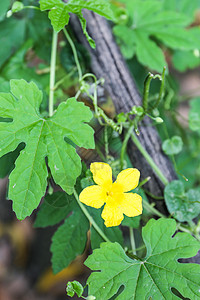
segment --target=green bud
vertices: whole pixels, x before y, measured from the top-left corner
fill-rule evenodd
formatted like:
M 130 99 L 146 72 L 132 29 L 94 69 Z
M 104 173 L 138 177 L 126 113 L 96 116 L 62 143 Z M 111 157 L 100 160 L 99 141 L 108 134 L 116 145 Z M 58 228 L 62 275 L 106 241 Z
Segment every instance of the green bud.
M 160 124 L 163 123 L 163 119 L 159 117 L 156 117 L 155 119 L 156 123 Z
M 11 10 L 9 10 L 6 15 L 8 19 L 9 18 L 13 15 L 11 14 L 13 14 Z
M 85 299 L 88 300 L 95 300 L 97 298 L 95 296 L 91 295 L 90 295 Z
M 14 2 L 11 9 L 12 13 L 15 13 L 20 11 L 24 8 L 24 4 L 18 1 L 17 1 L 15 2 Z

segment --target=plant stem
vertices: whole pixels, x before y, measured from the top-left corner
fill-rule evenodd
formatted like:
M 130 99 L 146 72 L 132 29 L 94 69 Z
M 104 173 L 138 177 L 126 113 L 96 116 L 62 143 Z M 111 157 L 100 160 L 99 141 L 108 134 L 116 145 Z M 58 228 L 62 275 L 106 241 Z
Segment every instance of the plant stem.
M 104 240 L 107 242 L 111 242 L 110 241 L 108 238 L 103 232 L 91 216 L 85 207 L 80 201 L 77 193 L 75 189 L 74 190 L 74 195 L 76 200 L 82 211 L 91 224 L 103 239 Z
M 65 36 L 69 43 L 71 47 L 74 57 L 78 72 L 79 76 L 79 81 L 81 81 L 82 77 L 82 72 L 78 57 L 76 49 L 72 39 L 71 38 L 66 29 L 67 28 L 63 28 L 63 33 L 64 31 Z
M 135 144 L 138 149 L 145 158 L 154 171 L 158 176 L 163 183 L 165 185 L 169 184 L 167 179 L 155 163 L 150 156 L 143 147 L 142 145 L 134 133 L 132 131 L 131 136 L 132 140 Z
M 49 114 L 50 118 L 53 114 L 54 97 L 54 93 L 55 77 L 56 60 L 57 44 L 57 39 L 58 35 L 56 31 L 55 33 L 55 30 L 53 30 L 52 45 L 51 54 L 50 71 L 50 82 L 49 99 Z
M 145 200 L 143 198 L 143 205 L 146 210 L 155 215 L 162 218 L 166 218 L 166 216 L 161 213 L 151 205 Z
M 132 251 L 133 254 L 136 255 L 136 249 L 135 244 L 134 233 L 133 228 L 130 227 L 129 230 L 130 236 L 130 240 Z

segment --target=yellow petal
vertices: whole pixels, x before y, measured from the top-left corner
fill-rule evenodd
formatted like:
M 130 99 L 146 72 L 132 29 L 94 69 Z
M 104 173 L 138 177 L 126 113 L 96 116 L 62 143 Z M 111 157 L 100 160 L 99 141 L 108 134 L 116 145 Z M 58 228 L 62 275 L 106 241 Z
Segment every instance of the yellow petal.
M 81 192 L 79 196 L 79 200 L 83 203 L 87 205 L 95 208 L 99 208 L 104 204 L 105 196 L 103 192 L 101 187 L 97 185 L 93 185 L 87 187 Z
M 99 185 L 104 185 L 106 184 L 111 185 L 112 183 L 112 170 L 110 166 L 108 164 L 100 162 L 95 162 L 90 165 L 90 169 L 93 174 L 93 178 L 96 184 L 97 183 Z
M 135 193 L 124 193 L 124 198 L 122 203 L 121 203 L 120 207 L 123 213 L 129 217 L 134 217 L 139 215 L 142 214 L 142 197 L 139 195 Z
M 118 174 L 116 182 L 122 185 L 123 187 L 123 192 L 126 192 L 131 190 L 137 187 L 139 180 L 140 174 L 139 170 L 138 170 L 134 168 L 129 168 L 122 171 Z
M 124 217 L 122 211 L 117 207 L 113 207 L 106 204 L 103 210 L 101 215 L 105 222 L 105 226 L 107 227 L 118 226 L 122 221 Z

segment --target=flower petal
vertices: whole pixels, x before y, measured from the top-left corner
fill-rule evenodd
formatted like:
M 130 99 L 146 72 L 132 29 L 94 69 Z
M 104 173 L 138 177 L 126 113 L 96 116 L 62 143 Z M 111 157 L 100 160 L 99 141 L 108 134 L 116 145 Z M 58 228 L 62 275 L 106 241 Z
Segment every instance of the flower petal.
M 122 212 L 118 207 L 114 207 L 107 204 L 106 204 L 103 210 L 101 215 L 105 222 L 105 226 L 107 227 L 118 226 L 122 221 L 124 217 Z
M 107 184 L 111 185 L 112 183 L 112 170 L 110 166 L 106 163 L 99 162 L 95 162 L 90 165 L 90 169 L 93 174 L 93 178 L 96 184 L 97 183 L 99 185 L 103 185 Z
M 101 187 L 97 185 L 94 185 L 86 187 L 82 192 L 81 192 L 79 196 L 79 200 L 83 203 L 87 205 L 95 208 L 99 208 L 104 204 L 105 200 L 105 196 L 103 192 Z
M 138 170 L 134 168 L 129 168 L 122 171 L 118 174 L 116 182 L 122 185 L 123 187 L 123 192 L 126 192 L 131 190 L 137 187 L 139 180 L 140 174 L 139 170 Z
M 124 199 L 120 206 L 121 209 L 123 213 L 129 217 L 134 217 L 139 215 L 142 214 L 142 197 L 139 195 L 135 193 L 124 193 Z

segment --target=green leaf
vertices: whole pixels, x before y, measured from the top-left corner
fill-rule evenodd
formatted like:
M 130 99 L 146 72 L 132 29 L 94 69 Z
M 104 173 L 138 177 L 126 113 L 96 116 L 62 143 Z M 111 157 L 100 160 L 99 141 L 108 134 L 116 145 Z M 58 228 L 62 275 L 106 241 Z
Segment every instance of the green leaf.
M 10 18 L 0 23 L 0 33 L 1 31 L 0 40 L 0 44 L 2 45 L 0 48 L 0 67 L 4 64 L 9 57 L 23 44 L 25 37 L 25 32 L 26 24 L 24 19 L 16 21 L 14 18 Z
M 164 9 L 162 1 L 152 1 L 137 0 L 133 1 L 123 1 L 127 6 L 127 13 L 129 13 L 129 21 L 126 25 L 114 27 L 114 33 L 120 41 L 120 47 L 123 54 L 126 58 L 131 58 L 135 53 L 139 62 L 143 65 L 147 66 L 151 69 L 161 72 L 166 63 L 161 46 L 160 47 L 159 42 L 172 49 L 193 50 L 199 47 L 199 34 L 195 33 L 193 28 L 188 29 L 188 25 L 192 22 L 191 18 L 182 13 L 181 10 L 178 12 L 171 8 L 168 12 Z
M 63 5 L 60 5 L 53 9 L 49 12 L 49 18 L 51 21 L 51 23 L 55 31 L 58 32 L 64 28 L 64 26 L 68 24 L 69 20 L 69 14 L 65 7 L 64 2 Z
M 171 182 L 165 187 L 164 194 L 165 202 L 169 211 L 171 215 L 179 221 L 182 222 L 186 221 L 189 222 L 196 217 L 197 217 L 200 212 L 200 192 L 197 190 L 191 189 L 187 192 L 185 192 L 184 184 L 180 181 L 176 180 Z
M 78 15 L 83 31 L 83 32 L 85 35 L 87 39 L 87 40 L 92 48 L 94 49 L 96 46 L 95 42 L 89 35 L 87 31 L 86 25 L 86 21 L 82 14 L 83 13 L 79 13 Z
M 99 210 L 92 208 L 87 208 L 93 218 L 99 227 L 103 232 L 109 239 L 109 240 L 113 242 L 115 241 L 122 245 L 123 245 L 123 237 L 122 232 L 119 227 L 113 227 L 107 228 L 104 224 L 104 222 L 101 216 L 101 210 Z M 102 238 L 92 225 L 91 230 L 91 245 L 92 249 L 98 248 L 102 242 L 104 242 L 103 238 Z
M 58 223 L 67 217 L 67 216 L 71 210 L 71 206 L 70 204 L 75 200 L 74 196 L 61 192 L 57 192 L 51 195 L 47 195 L 44 200 L 37 215 L 34 225 L 34 227 L 43 227 L 52 226 Z
M 172 238 L 176 230 L 176 224 L 175 220 L 169 219 L 161 219 L 157 220 L 151 219 L 143 229 L 142 232 L 143 239 L 147 248 L 147 252 L 146 257 L 142 260 L 134 260 L 128 257 L 121 246 L 117 243 L 102 243 L 100 249 L 96 249 L 85 262 L 86 266 L 95 271 L 99 271 L 91 274 L 87 282 L 89 286 L 89 294 L 95 295 L 97 300 L 104 299 L 109 299 L 117 293 L 121 286 L 125 287 L 122 291 L 115 299 L 124 299 L 128 300 L 134 299 L 138 300 L 143 299 L 151 299 L 156 300 L 165 299 L 169 300 L 180 299 L 172 293 L 171 288 L 175 288 L 185 297 L 195 300 L 199 299 L 200 295 L 199 287 L 200 285 L 200 277 L 199 279 L 200 266 L 196 264 L 184 264 L 177 261 L 180 258 L 187 258 L 195 255 L 199 249 L 200 245 L 197 240 L 187 233 L 178 233 Z
M 113 32 L 116 37 L 117 37 L 117 41 L 120 47 L 122 53 L 126 59 L 128 59 L 132 58 L 135 53 L 135 40 L 134 33 L 131 29 L 124 25 L 116 25 L 115 27 L 114 25 Z
M 163 4 L 163 8 L 167 10 L 177 11 L 182 13 L 190 17 L 191 19 L 192 22 L 194 18 L 194 14 L 195 10 L 199 9 L 199 1 L 197 0 L 189 1 L 191 0 L 162 0 Z
M 182 149 L 183 145 L 183 143 L 181 137 L 177 136 L 174 136 L 170 139 L 168 139 L 164 141 L 162 145 L 162 150 L 166 153 L 164 154 L 170 155 L 174 155 L 180 153 Z
M 165 28 L 152 30 L 152 34 L 157 38 L 162 41 L 165 45 L 172 49 L 189 50 L 191 50 L 199 47 L 199 44 L 197 40 L 192 35 L 190 30 L 187 30 L 183 28 L 171 27 L 170 27 L 166 29 Z
M 172 57 L 172 61 L 174 66 L 178 71 L 183 72 L 187 70 L 188 69 L 192 69 L 199 66 L 200 65 L 200 61 L 199 50 L 187 51 L 182 51 L 176 50 L 178 51 L 175 51 Z M 197 51 L 197 56 L 196 54 Z
M 162 73 L 163 67 L 167 65 L 165 58 L 162 51 L 161 50 L 156 44 L 156 43 L 149 39 L 148 35 L 144 32 L 135 30 L 136 44 L 136 54 L 138 59 L 140 63 L 144 65 L 148 65 L 151 69 L 156 70 Z
M 45 119 L 40 116 L 39 109 L 42 99 L 42 93 L 33 82 L 29 83 L 23 80 L 11 80 L 11 94 L 7 93 L 0 93 L 0 116 L 4 118 L 9 117 L 14 121 L 9 123 L 3 122 L 0 123 L 0 156 L 16 149 L 18 145 L 23 141 L 26 145 L 25 149 L 21 151 L 20 155 L 16 161 L 15 168 L 10 176 L 9 193 L 9 199 L 13 200 L 13 208 L 18 218 L 23 219 L 31 214 L 33 210 L 37 207 L 46 190 L 48 172 L 46 166 L 45 157 L 48 157 L 48 164 L 55 182 L 61 186 L 67 193 L 72 193 L 76 178 L 81 174 L 81 166 L 80 157 L 77 155 L 76 150 L 71 144 L 71 142 L 81 147 L 90 148 L 94 148 L 93 129 L 85 123 L 91 119 L 92 113 L 83 103 L 77 102 L 75 98 L 68 99 L 68 101 L 60 104 L 53 117 Z M 66 142 L 63 138 L 67 138 L 70 143 Z
M 127 226 L 133 228 L 139 228 L 140 224 L 140 222 L 141 216 L 131 217 L 127 217 L 126 215 L 123 220 L 121 225 L 123 226 Z
M 191 106 L 189 113 L 189 126 L 191 130 L 196 131 L 200 131 L 200 98 L 198 97 L 199 98 L 194 98 L 194 99 L 190 101 L 190 108 Z
M 67 286 L 66 291 L 68 296 L 73 297 L 75 294 L 76 293 L 78 297 L 81 297 L 83 293 L 84 289 L 82 285 L 77 281 L 70 282 L 70 280 L 67 284 Z
M 83 14 L 81 14 L 82 9 L 86 9 L 91 10 L 109 19 L 113 19 L 114 17 L 108 1 L 106 0 L 86 0 L 88 1 L 82 0 L 70 0 L 66 3 L 65 3 L 60 0 L 41 0 L 39 1 L 40 5 L 40 8 L 42 11 L 47 10 L 51 10 L 49 13 L 49 17 L 51 21 L 52 26 L 53 26 L 55 31 L 59 32 L 60 30 L 64 28 L 64 26 L 68 24 L 69 20 L 69 13 L 73 13 L 78 15 L 79 17 Z M 83 21 L 83 17 L 81 17 L 80 20 L 82 25 Z M 84 25 L 83 29 L 85 34 L 86 30 L 85 26 Z M 91 38 L 90 37 L 90 42 L 92 42 Z M 86 34 L 87 38 L 89 37 Z
M 0 11 L 0 21 L 2 21 L 6 15 L 6 11 L 7 12 L 9 8 L 11 3 L 10 2 L 9 0 L 1 0 Z
M 72 214 L 65 220 L 64 224 L 60 226 L 53 236 L 52 241 L 51 249 L 52 255 L 52 262 L 53 272 L 56 273 L 60 272 L 64 268 L 68 266 L 78 255 L 82 254 L 85 248 L 87 240 L 87 233 L 89 229 L 89 222 L 80 209 L 75 209 Z

